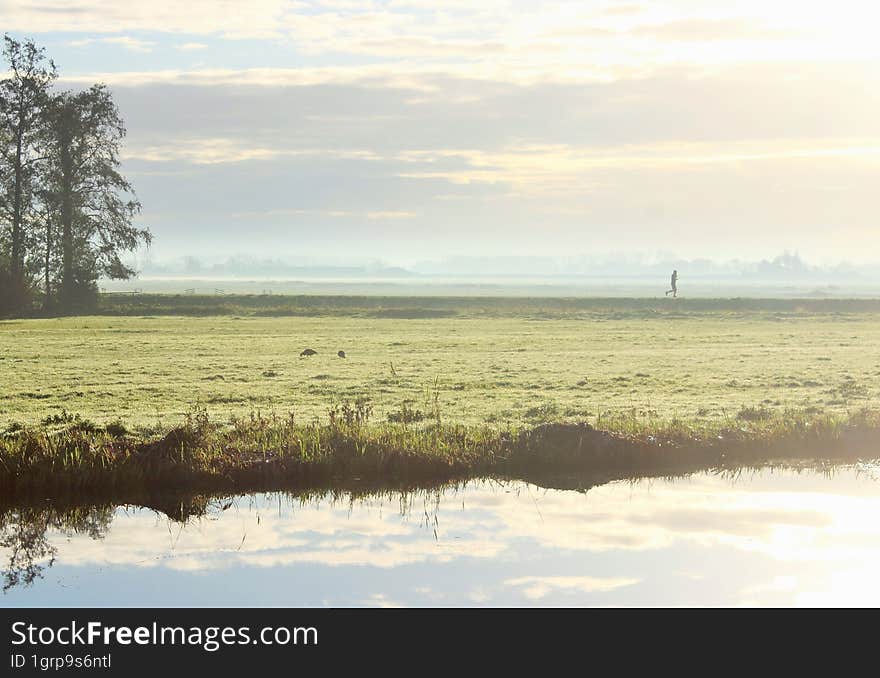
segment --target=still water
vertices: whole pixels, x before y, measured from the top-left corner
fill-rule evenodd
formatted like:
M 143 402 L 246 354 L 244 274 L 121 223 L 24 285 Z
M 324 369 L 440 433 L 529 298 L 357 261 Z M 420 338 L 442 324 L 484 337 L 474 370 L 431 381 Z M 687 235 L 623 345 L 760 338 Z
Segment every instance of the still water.
M 767 469 L 731 477 L 703 473 L 679 479 L 608 483 L 586 491 L 552 490 L 521 482 L 474 481 L 460 487 L 407 494 L 392 493 L 361 498 L 300 497 L 284 494 L 254 494 L 210 502 L 206 514 L 180 522 L 153 510 L 130 506 L 78 512 L 66 521 L 29 513 L 31 520 L 47 528 L 39 544 L 28 543 L 30 556 L 24 557 L 15 535 L 32 535 L 13 510 L 5 515 L 0 556 L 7 589 L 0 597 L 1 606 L 81 605 L 110 606 L 428 606 L 747 605 L 880 605 L 880 468 L 860 465 L 826 472 Z

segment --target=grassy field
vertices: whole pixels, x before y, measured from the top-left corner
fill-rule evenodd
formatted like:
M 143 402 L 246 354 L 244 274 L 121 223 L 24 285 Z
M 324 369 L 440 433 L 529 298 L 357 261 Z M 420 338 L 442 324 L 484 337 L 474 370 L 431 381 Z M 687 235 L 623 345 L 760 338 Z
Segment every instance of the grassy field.
M 292 411 L 298 422 L 325 421 L 332 406 L 367 398 L 374 422 L 433 420 L 438 410 L 445 423 L 531 425 L 546 421 L 586 421 L 599 426 L 614 414 L 633 415 L 648 426 L 677 419 L 708 424 L 769 417 L 788 409 L 809 413 L 840 414 L 880 404 L 880 304 L 875 300 L 615 300 L 280 297 L 196 298 L 181 296 L 118 297 L 105 298 L 101 316 L 0 321 L 0 427 L 36 424 L 65 410 L 101 424 L 120 419 L 132 428 L 169 429 L 195 407 L 204 407 L 214 420 L 258 412 L 286 417 Z M 307 346 L 319 352 L 313 357 L 298 356 Z

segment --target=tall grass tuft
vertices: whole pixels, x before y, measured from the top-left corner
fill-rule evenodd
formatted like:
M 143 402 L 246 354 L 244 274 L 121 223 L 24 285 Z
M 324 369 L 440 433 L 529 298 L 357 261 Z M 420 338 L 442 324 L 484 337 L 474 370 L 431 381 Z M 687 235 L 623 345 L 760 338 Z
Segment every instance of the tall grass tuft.
M 464 426 L 442 420 L 437 386 L 425 395 L 431 413 L 417 418 L 410 409 L 397 420 L 374 422 L 369 401 L 344 402 L 329 408 L 326 421 L 298 422 L 293 413 L 283 416 L 255 413 L 225 422 L 212 421 L 205 409 L 193 409 L 178 426 L 158 433 L 133 433 L 120 421 L 102 427 L 67 414 L 37 427 L 11 426 L 0 436 L 0 489 L 6 497 L 19 496 L 180 489 L 213 491 L 347 485 L 357 482 L 393 485 L 408 482 L 444 482 L 478 476 L 501 476 L 528 479 L 543 474 L 588 471 L 652 471 L 690 467 L 721 467 L 778 459 L 855 459 L 876 457 L 880 438 L 880 411 L 865 410 L 843 415 L 793 411 L 741 416 L 719 423 L 615 414 L 600 415 L 597 428 L 585 423 L 543 423 L 532 427 Z

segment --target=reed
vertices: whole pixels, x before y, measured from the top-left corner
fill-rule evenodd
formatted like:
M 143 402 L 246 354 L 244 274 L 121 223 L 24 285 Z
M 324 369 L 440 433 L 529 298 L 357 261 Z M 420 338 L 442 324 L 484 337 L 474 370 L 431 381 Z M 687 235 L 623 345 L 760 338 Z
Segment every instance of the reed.
M 673 472 L 687 468 L 725 467 L 783 459 L 857 460 L 880 456 L 880 411 L 866 409 L 846 415 L 792 411 L 760 417 L 733 417 L 727 422 L 656 420 L 618 414 L 600 419 L 598 427 L 585 423 L 545 423 L 535 426 L 460 425 L 446 421 L 437 410 L 429 421 L 407 422 L 373 421 L 368 402 L 354 402 L 333 406 L 324 420 L 301 423 L 291 416 L 253 414 L 223 422 L 212 420 L 205 409 L 193 409 L 178 425 L 164 431 L 132 433 L 119 421 L 101 427 L 71 414 L 35 427 L 13 426 L 0 436 L 0 488 L 6 497 L 139 492 L 147 490 L 227 491 L 319 487 L 347 487 L 359 483 L 392 486 L 422 482 L 436 483 L 482 476 L 532 479 L 543 475 L 582 472 Z

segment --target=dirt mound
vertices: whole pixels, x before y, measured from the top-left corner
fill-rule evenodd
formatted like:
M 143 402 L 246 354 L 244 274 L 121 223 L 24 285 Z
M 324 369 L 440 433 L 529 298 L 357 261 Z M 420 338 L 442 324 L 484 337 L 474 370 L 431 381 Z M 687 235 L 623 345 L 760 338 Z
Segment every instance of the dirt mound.
M 160 440 L 140 445 L 137 450 L 137 457 L 159 461 L 166 461 L 175 458 L 179 459 L 182 450 L 190 450 L 194 449 L 200 437 L 198 432 L 189 427 L 181 426 L 172 429 Z
M 598 462 L 615 464 L 648 453 L 653 446 L 644 441 L 638 441 L 597 429 L 585 422 L 579 423 L 551 423 L 543 424 L 521 434 L 518 445 L 525 455 L 525 461 L 544 463 L 550 462 L 578 466 L 586 463 L 593 464 Z

